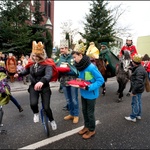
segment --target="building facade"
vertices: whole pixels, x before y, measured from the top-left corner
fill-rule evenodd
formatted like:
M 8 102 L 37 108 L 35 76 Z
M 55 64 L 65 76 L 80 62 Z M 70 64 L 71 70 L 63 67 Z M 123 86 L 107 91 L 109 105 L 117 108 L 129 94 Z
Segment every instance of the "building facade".
M 148 36 L 141 36 L 137 38 L 137 44 L 136 45 L 138 53 L 142 55 L 148 54 L 150 57 L 150 35 Z
M 113 47 L 112 45 L 110 49 L 117 57 L 123 45 L 123 39 L 118 37 L 114 37 L 115 42 L 114 40 L 113 45 Z
M 44 21 L 40 24 L 43 25 L 47 28 L 48 28 L 50 33 L 51 33 L 52 38 L 52 42 L 54 38 L 54 0 L 39 0 L 41 6 L 40 8 L 40 12 L 44 13 L 43 14 L 43 19 Z M 30 21 L 31 25 L 34 19 L 33 15 L 34 9 L 34 5 L 36 0 L 30 0 L 30 9 L 29 7 L 30 11 Z

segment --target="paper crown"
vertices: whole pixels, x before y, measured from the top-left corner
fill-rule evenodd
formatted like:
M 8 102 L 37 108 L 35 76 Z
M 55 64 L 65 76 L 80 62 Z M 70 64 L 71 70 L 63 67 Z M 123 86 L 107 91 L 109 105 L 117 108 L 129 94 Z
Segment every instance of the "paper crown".
M 86 55 L 92 58 L 96 59 L 100 58 L 99 57 L 100 52 L 99 51 L 95 45 L 95 43 L 94 42 L 90 42 L 90 45 L 86 53 Z
M 141 63 L 142 59 L 142 56 L 139 54 L 135 54 L 132 59 L 135 63 Z
M 68 45 L 68 40 L 60 40 L 60 48 L 70 47 Z
M 75 46 L 73 51 L 75 51 L 79 53 L 84 54 L 85 53 L 86 47 L 84 44 L 85 43 L 80 43 L 79 45 L 78 42 Z
M 43 46 L 42 42 L 38 42 L 38 43 L 35 41 L 33 41 L 32 44 L 32 53 L 37 54 L 44 54 L 44 49 L 43 51 L 44 48 L 44 44 Z

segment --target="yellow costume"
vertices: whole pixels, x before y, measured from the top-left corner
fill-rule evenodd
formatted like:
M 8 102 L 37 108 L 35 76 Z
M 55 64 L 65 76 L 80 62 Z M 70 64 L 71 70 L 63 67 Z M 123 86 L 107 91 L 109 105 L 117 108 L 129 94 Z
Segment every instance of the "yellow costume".
M 93 59 L 99 59 L 99 55 L 100 53 L 96 46 L 95 47 L 95 43 L 94 42 L 90 42 L 90 45 L 86 53 L 86 55 Z

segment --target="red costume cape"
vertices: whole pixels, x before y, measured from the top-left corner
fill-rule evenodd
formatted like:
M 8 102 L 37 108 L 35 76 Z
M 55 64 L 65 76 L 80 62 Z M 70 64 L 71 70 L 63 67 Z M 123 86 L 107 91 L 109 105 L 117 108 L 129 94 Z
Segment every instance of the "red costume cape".
M 58 77 L 58 72 L 56 68 L 55 62 L 50 58 L 46 59 L 43 61 L 38 63 L 41 65 L 48 65 L 52 67 L 53 71 L 52 77 L 50 81 L 50 82 L 53 81 L 57 81 Z M 34 64 L 36 63 L 34 62 L 30 59 L 28 59 L 28 63 L 25 67 L 26 69 L 33 65 Z

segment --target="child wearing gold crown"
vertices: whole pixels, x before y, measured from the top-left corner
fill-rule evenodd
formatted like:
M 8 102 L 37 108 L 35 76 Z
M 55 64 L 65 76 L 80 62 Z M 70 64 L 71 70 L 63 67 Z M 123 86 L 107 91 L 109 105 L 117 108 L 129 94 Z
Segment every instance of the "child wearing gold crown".
M 81 99 L 82 105 L 82 111 L 84 119 L 84 128 L 78 132 L 82 137 L 84 139 L 88 139 L 95 135 L 95 117 L 94 112 L 95 108 L 96 100 L 99 96 L 99 89 L 102 85 L 104 83 L 104 79 L 102 75 L 99 71 L 97 67 L 92 63 L 91 63 L 90 59 L 85 53 L 86 48 L 83 43 L 76 45 L 74 50 L 72 53 L 72 55 L 75 61 L 75 65 L 77 69 L 79 72 L 79 80 L 84 80 L 89 82 L 92 83 L 82 88 L 80 88 Z
M 147 74 L 144 68 L 141 64 L 142 58 L 139 54 L 135 54 L 132 59 L 133 66 L 132 71 L 131 80 L 130 78 L 132 90 L 131 92 L 132 94 L 132 100 L 131 104 L 132 108 L 132 111 L 130 115 L 130 116 L 124 118 L 129 121 L 136 122 L 136 119 L 140 120 L 141 119 L 142 111 L 142 100 L 141 102 L 142 93 L 144 92 L 145 86 L 145 82 L 147 75 Z
M 27 65 L 25 66 L 25 70 L 22 72 L 18 74 L 15 74 L 15 77 L 22 76 L 24 76 L 30 74 L 30 79 L 31 83 L 29 87 L 28 91 L 30 94 L 30 106 L 34 114 L 33 121 L 36 122 L 34 123 L 39 122 L 39 110 L 38 105 L 39 95 L 41 95 L 41 97 L 44 109 L 50 121 L 52 128 L 52 130 L 56 130 L 57 128 L 56 122 L 54 120 L 51 108 L 50 107 L 51 90 L 50 87 L 49 83 L 51 78 L 52 78 L 52 67 L 50 63 L 49 64 L 49 60 L 47 57 L 46 53 L 44 49 L 44 45 L 40 42 L 36 43 L 36 41 L 33 41 L 32 46 L 32 52 L 30 58 Z

